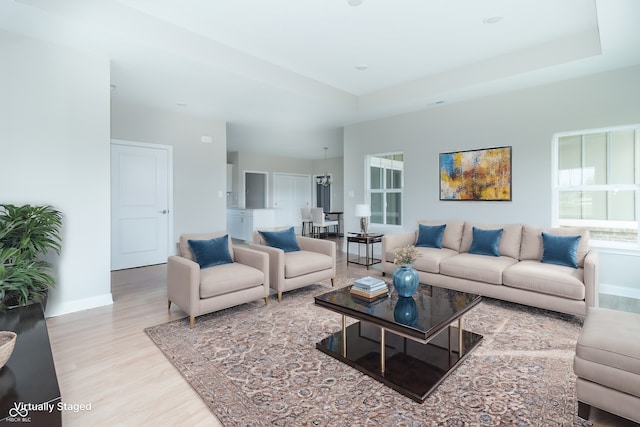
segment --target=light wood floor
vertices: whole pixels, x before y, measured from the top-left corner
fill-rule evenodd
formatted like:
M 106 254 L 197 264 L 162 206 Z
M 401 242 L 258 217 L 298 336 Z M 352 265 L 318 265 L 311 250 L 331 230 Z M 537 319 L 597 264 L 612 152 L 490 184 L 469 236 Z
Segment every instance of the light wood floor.
M 63 424 L 67 427 L 82 426 L 221 426 L 198 396 L 144 332 L 144 328 L 168 322 L 187 315 L 174 305 L 169 313 L 166 304 L 166 265 L 160 265 L 113 272 L 112 280 L 113 305 L 47 319 L 48 328 L 63 401 L 69 404 L 91 404 L 91 411 L 63 412 Z M 596 426 L 637 426 L 608 414 L 592 411 Z M 344 252 L 338 250 L 338 270 L 343 273 L 347 268 Z M 365 269 L 349 263 L 349 269 Z M 342 242 L 337 240 L 338 248 L 342 248 Z M 272 298 L 271 303 L 278 303 Z
M 184 317 L 184 313 L 174 308 L 168 313 L 166 295 L 166 265 L 112 272 L 113 305 L 47 319 L 47 323 L 63 402 L 74 404 L 91 403 L 91 412 L 63 412 L 63 426 L 80 426 L 221 426 L 204 403 L 144 332 L 144 328 Z

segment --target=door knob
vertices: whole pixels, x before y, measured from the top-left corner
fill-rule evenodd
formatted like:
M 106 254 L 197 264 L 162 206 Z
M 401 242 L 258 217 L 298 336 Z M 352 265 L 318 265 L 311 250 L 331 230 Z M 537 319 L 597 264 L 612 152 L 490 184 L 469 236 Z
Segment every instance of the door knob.
M 160 213 L 162 214 L 166 214 L 170 211 L 166 210 L 161 210 Z

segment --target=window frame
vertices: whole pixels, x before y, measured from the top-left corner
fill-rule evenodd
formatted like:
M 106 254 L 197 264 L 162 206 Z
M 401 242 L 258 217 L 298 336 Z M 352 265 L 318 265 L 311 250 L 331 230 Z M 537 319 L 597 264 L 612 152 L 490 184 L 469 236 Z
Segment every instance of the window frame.
M 375 223 L 369 220 L 369 225 L 380 230 L 388 230 L 391 232 L 396 232 L 402 229 L 404 221 L 404 183 L 405 179 L 404 174 L 404 152 L 399 151 L 390 152 L 367 154 L 364 161 L 365 165 L 365 202 L 371 206 L 371 200 L 372 194 L 383 194 L 383 199 L 384 205 L 383 209 L 384 223 Z M 402 163 L 400 188 L 387 189 L 386 171 L 389 168 L 384 168 L 382 175 L 383 189 L 371 189 L 371 159 L 375 157 L 394 156 L 401 154 L 403 158 Z M 400 194 L 399 220 L 399 224 L 391 224 L 387 223 L 387 194 Z
M 636 242 L 595 239 L 591 236 L 590 245 L 596 247 L 638 251 L 640 246 L 640 167 L 636 167 L 634 174 L 634 184 L 584 184 L 561 186 L 559 182 L 559 142 L 562 137 L 581 136 L 583 147 L 585 143 L 585 136 L 602 133 L 607 133 L 607 156 L 606 160 L 608 177 L 612 173 L 611 138 L 611 134 L 615 132 L 634 130 L 635 156 L 635 165 L 640 165 L 640 124 L 628 125 L 557 133 L 553 135 L 552 146 L 552 172 L 551 176 L 552 196 L 552 215 L 551 222 L 554 227 L 572 226 L 589 228 L 613 224 L 616 220 L 560 219 L 560 192 L 596 192 L 619 191 L 635 191 L 635 221 L 617 221 L 621 224 L 634 224 L 637 231 Z M 584 150 L 582 151 L 581 168 L 584 168 Z

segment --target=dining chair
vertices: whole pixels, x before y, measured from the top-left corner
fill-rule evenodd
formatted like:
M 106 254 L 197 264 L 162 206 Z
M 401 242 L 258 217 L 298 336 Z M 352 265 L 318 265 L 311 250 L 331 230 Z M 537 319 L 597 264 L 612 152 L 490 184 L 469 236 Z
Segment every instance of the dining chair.
M 337 235 L 339 225 L 339 221 L 335 220 L 331 220 L 327 221 L 324 213 L 323 208 L 312 208 L 311 211 L 312 224 L 313 236 L 320 238 L 324 237 L 328 237 L 330 227 L 334 227 Z

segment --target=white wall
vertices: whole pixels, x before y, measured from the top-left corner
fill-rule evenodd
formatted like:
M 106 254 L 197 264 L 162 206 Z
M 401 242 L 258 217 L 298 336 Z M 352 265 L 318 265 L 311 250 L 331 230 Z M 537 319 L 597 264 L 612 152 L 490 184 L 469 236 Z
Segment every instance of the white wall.
M 345 127 L 344 133 L 345 217 L 348 229 L 357 229 L 357 219 L 353 217 L 354 205 L 364 200 L 364 159 L 367 154 L 403 151 L 405 160 L 405 181 L 403 230 L 414 229 L 419 219 L 462 219 L 484 222 L 525 223 L 542 226 L 551 225 L 551 197 L 552 135 L 556 132 L 578 130 L 637 123 L 640 117 L 640 66 L 451 105 L 446 104 L 413 113 Z M 438 153 L 491 147 L 512 145 L 512 202 L 439 202 Z M 633 266 L 626 263 L 624 269 L 600 276 L 603 283 L 623 283 L 623 277 L 638 277 L 640 273 L 640 262 Z M 612 271 L 605 265 L 602 272 Z
M 109 101 L 110 66 L 109 59 L 42 42 L 17 36 L 0 46 L 0 100 L 0 137 L 2 164 L 0 168 L 0 199 L 2 203 L 25 204 L 50 204 L 63 213 L 62 254 L 53 260 L 56 272 L 57 288 L 50 293 L 47 311 L 49 316 L 111 303 L 110 280 L 110 235 L 109 206 L 110 178 Z
M 115 93 L 111 110 L 111 138 L 173 146 L 173 199 L 174 241 L 177 242 L 181 234 L 226 230 L 226 124 L 222 120 L 177 113 L 119 102 Z M 214 143 L 201 143 L 201 136 L 211 136 Z

